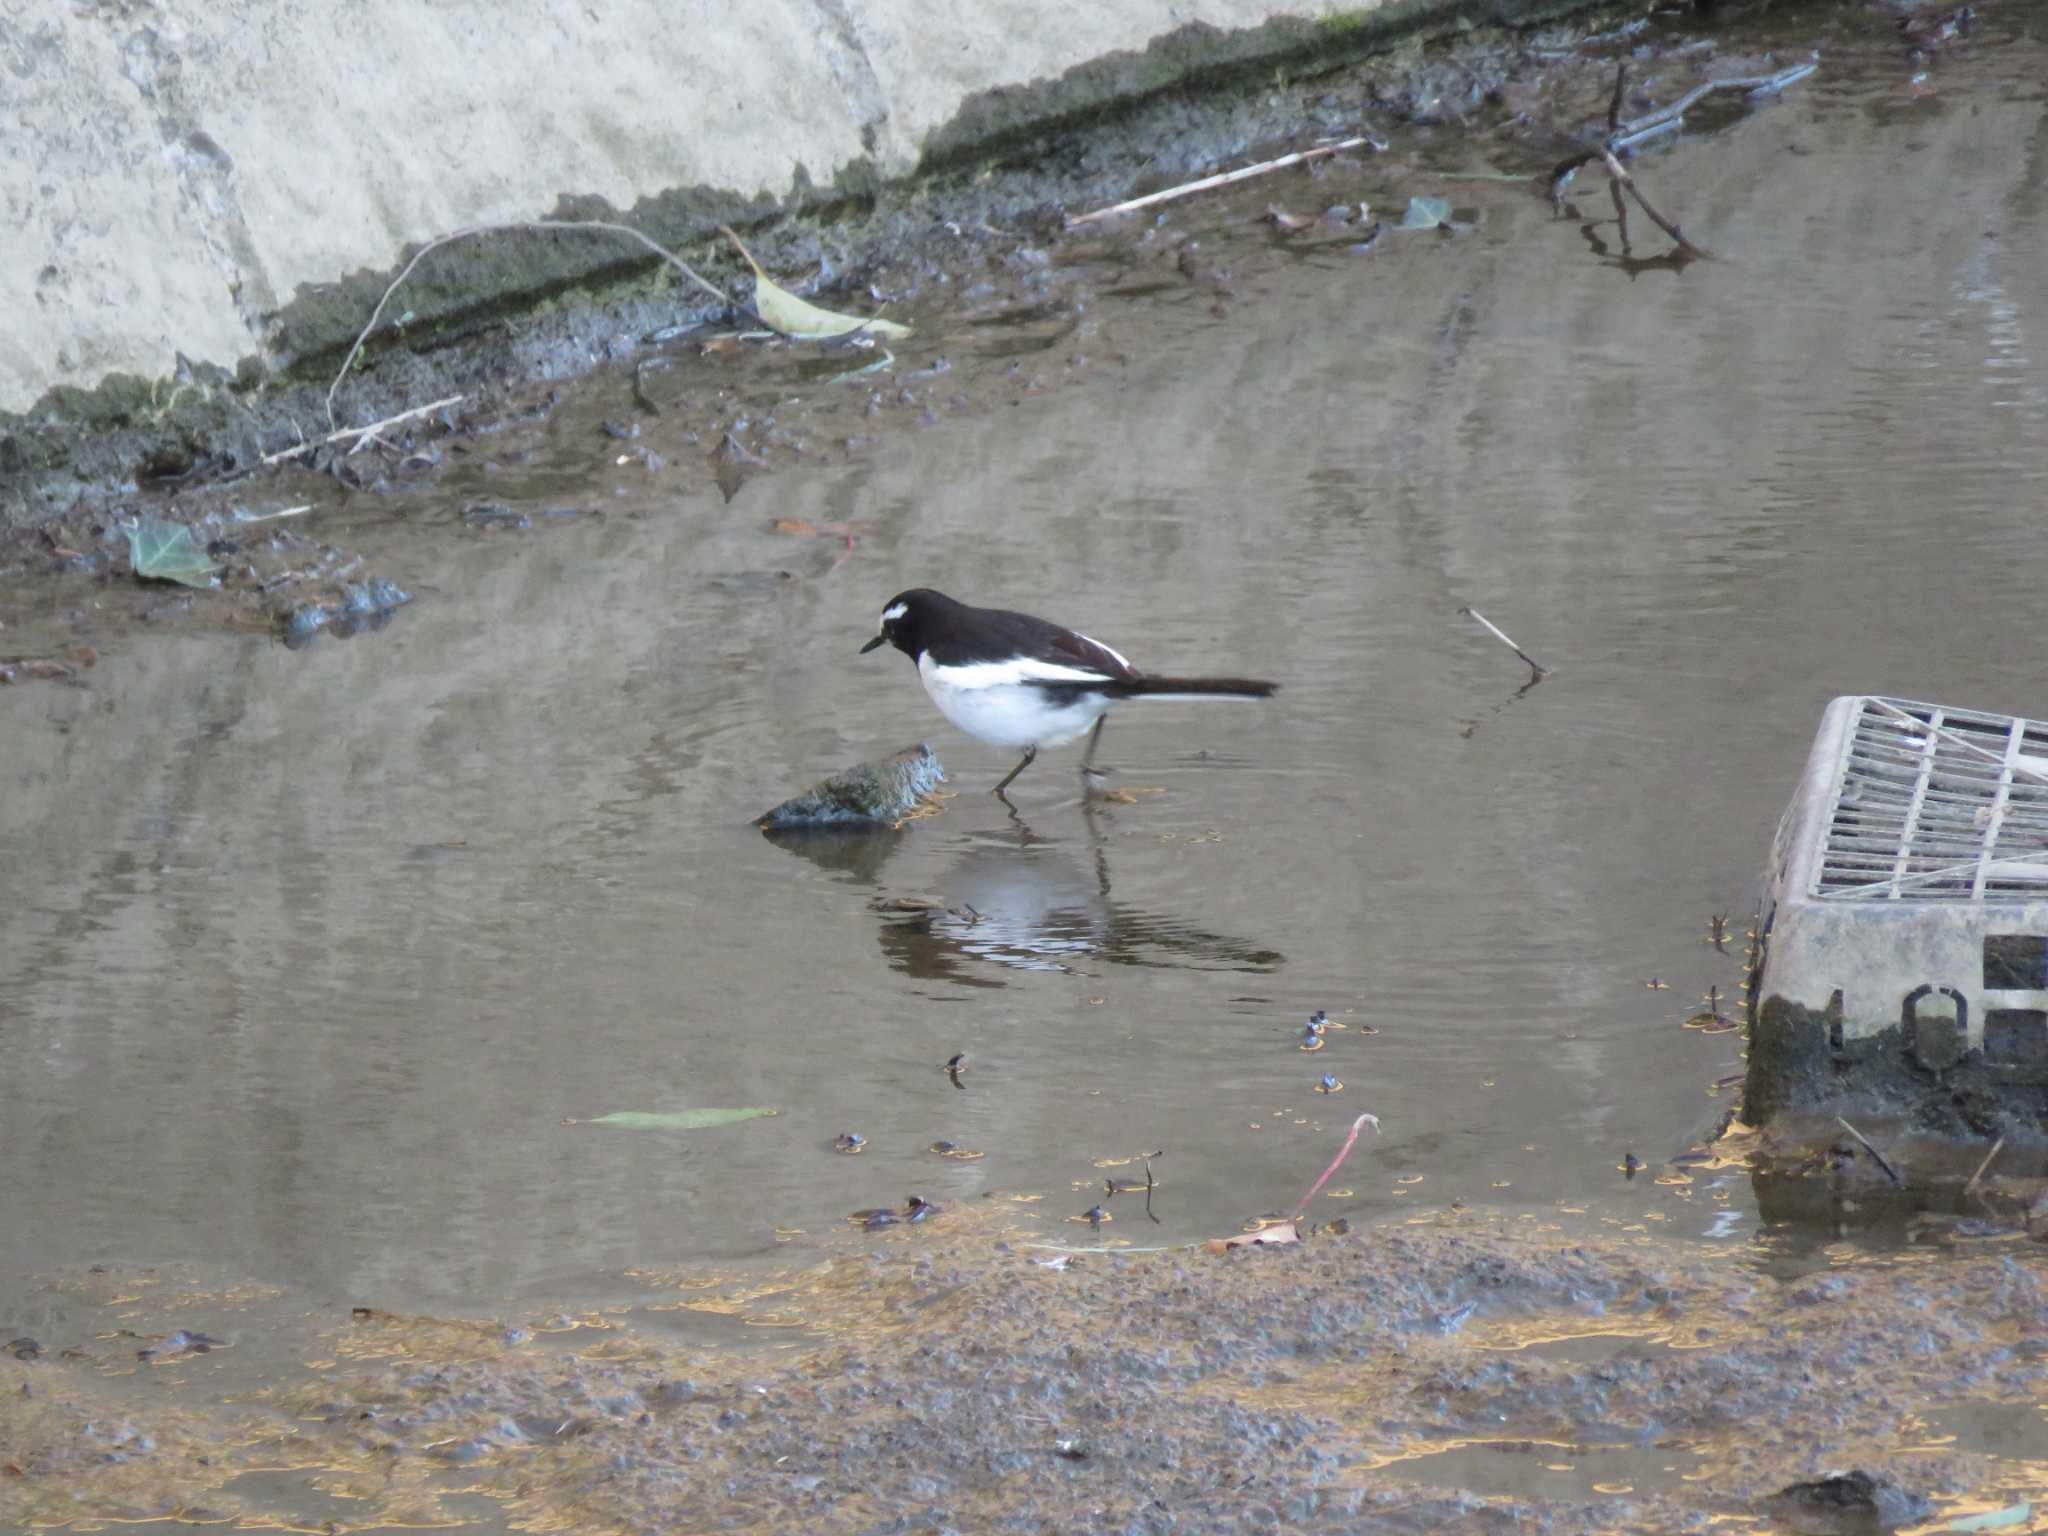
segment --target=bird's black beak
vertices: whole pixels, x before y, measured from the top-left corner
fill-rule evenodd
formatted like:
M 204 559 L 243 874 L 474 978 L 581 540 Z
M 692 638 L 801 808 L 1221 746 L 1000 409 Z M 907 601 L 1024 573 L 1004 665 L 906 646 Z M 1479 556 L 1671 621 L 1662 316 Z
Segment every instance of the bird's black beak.
M 882 634 L 877 634 L 860 648 L 860 654 L 865 654 L 886 643 L 887 637 Z

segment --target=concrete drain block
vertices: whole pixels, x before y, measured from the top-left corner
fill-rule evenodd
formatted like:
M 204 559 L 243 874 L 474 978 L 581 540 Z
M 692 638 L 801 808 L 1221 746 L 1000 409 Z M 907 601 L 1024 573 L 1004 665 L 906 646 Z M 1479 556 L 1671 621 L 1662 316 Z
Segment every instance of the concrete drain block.
M 1782 1112 L 1869 1104 L 1894 1109 L 1994 1098 L 2000 1107 L 2038 1114 L 2048 1106 L 2048 723 L 1892 698 L 1852 695 L 1829 703 L 1795 798 L 1777 828 L 1750 979 L 1751 1039 L 1744 1118 L 1761 1125 Z

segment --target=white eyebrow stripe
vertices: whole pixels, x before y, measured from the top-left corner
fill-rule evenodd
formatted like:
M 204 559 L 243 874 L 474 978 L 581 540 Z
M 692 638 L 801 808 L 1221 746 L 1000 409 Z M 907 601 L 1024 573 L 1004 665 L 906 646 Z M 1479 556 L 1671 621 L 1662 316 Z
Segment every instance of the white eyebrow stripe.
M 881 617 L 883 625 L 902 618 L 907 611 L 907 604 L 899 602 L 885 609 Z
M 1114 658 L 1123 666 L 1134 670 L 1126 657 L 1107 645 L 1084 634 L 1079 634 L 1080 638 L 1097 647 Z
M 954 664 L 933 662 L 927 653 L 921 664 L 942 675 L 948 684 L 965 689 L 1020 685 L 1036 682 L 1072 683 L 1105 683 L 1115 680 L 1105 673 L 1025 658 Z

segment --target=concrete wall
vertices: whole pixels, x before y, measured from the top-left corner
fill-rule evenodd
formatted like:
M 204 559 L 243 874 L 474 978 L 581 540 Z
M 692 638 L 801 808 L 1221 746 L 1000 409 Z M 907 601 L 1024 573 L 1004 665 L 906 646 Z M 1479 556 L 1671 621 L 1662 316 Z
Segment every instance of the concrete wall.
M 1371 12 L 1452 9 L 1432 0 L 994 0 L 939 6 L 923 0 L 526 0 L 79 0 L 0 0 L 0 186 L 8 324 L 0 333 L 0 411 L 25 411 L 53 385 L 93 386 L 114 371 L 161 379 L 183 355 L 227 367 L 277 346 L 275 317 L 304 286 L 395 266 L 406 246 L 464 225 L 545 216 L 563 198 L 599 198 L 620 210 L 678 187 L 711 186 L 746 195 L 786 193 L 800 165 L 818 184 L 864 160 L 885 178 L 909 172 L 936 142 L 953 149 L 1037 111 L 986 94 L 1049 79 L 1122 50 L 1153 50 L 1096 78 L 1095 95 L 1143 94 L 1218 57 L 1246 57 L 1242 29 L 1257 29 L 1271 51 L 1300 50 L 1304 30 L 1350 31 Z

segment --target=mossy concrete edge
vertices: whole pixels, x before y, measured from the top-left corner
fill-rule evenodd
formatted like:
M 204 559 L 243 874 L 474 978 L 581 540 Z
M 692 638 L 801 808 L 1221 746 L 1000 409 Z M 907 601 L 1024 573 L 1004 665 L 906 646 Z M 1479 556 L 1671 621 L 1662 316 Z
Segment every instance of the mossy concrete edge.
M 1126 161 L 1139 158 L 1145 143 L 1131 116 L 1164 96 L 1224 95 L 1317 77 L 1406 46 L 1421 47 L 1482 28 L 1514 29 L 1612 8 L 1610 0 L 1396 0 L 1315 20 L 1287 16 L 1235 32 L 1191 23 L 1146 45 L 1081 63 L 1050 79 L 979 93 L 930 136 L 912 174 L 885 180 L 865 158 L 840 167 L 822 187 L 798 164 L 789 191 L 778 198 L 701 185 L 672 189 L 620 212 L 600 198 L 563 197 L 541 218 L 622 222 L 684 256 L 709 279 L 739 293 L 744 268 L 715 231 L 721 223 L 747 231 L 762 261 L 781 273 L 864 265 L 945 219 L 952 204 L 979 217 L 1026 218 L 1049 202 L 1028 174 L 1011 176 L 994 203 L 965 184 L 998 162 L 1014 170 L 1062 139 L 1125 130 Z M 157 380 L 113 372 L 93 387 L 55 386 L 21 413 L 0 412 L 0 527 L 32 525 L 87 498 L 134 494 L 140 483 L 246 468 L 266 454 L 327 431 L 326 390 L 371 311 L 405 261 L 383 271 L 360 270 L 301 290 L 266 319 L 266 346 L 231 369 L 190 363 Z M 340 422 L 369 422 L 437 396 L 573 375 L 606 360 L 625 339 L 701 322 L 721 309 L 635 242 L 585 233 L 514 229 L 449 243 L 426 258 L 408 279 L 334 402 Z

